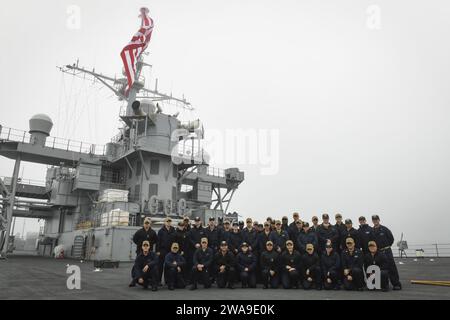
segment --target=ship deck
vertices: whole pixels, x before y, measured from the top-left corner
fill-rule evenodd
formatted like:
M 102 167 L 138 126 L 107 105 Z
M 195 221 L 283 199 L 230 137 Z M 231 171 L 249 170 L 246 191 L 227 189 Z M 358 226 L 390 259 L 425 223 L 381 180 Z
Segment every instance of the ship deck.
M 169 300 L 184 299 L 200 300 L 211 299 L 223 300 L 234 299 L 266 300 L 319 299 L 347 300 L 352 299 L 387 299 L 391 300 L 410 299 L 450 299 L 450 287 L 443 287 L 411 284 L 409 280 L 450 280 L 450 258 L 438 258 L 431 261 L 427 258 L 416 261 L 412 259 L 402 259 L 403 264 L 397 264 L 403 285 L 403 291 L 375 292 L 349 292 L 343 291 L 289 290 L 280 289 L 274 290 L 262 290 L 260 286 L 256 289 L 244 289 L 238 288 L 234 290 L 213 288 L 206 290 L 199 286 L 198 290 L 193 292 L 185 289 L 170 291 L 165 287 L 155 292 L 138 287 L 132 288 L 128 287 L 131 263 L 121 263 L 118 269 L 104 269 L 100 272 L 94 272 L 93 262 L 82 262 L 75 260 L 58 260 L 34 256 L 14 255 L 5 260 L 0 260 L 0 299 L 134 299 L 165 299 Z M 66 270 L 68 264 L 80 266 L 81 272 L 81 290 L 68 290 L 66 286 L 67 275 Z

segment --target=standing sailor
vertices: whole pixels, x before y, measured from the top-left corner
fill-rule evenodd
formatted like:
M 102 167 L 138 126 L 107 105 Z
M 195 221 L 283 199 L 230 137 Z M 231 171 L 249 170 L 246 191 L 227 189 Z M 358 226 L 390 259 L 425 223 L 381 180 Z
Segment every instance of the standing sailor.
M 372 215 L 373 229 L 373 237 L 379 249 L 379 251 L 385 254 L 388 260 L 389 277 L 391 282 L 393 286 L 393 290 L 401 290 L 402 286 L 400 282 L 397 267 L 392 252 L 391 247 L 394 241 L 393 233 L 386 227 L 380 224 L 380 219 L 378 215 Z

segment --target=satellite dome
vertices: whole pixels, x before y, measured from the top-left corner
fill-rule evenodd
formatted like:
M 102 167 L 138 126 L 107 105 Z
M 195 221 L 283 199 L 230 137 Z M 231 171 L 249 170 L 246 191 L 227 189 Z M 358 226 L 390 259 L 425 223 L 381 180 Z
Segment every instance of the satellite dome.
M 29 121 L 30 133 L 41 133 L 46 135 L 50 135 L 50 132 L 53 126 L 53 123 L 50 117 L 44 114 L 35 114 Z

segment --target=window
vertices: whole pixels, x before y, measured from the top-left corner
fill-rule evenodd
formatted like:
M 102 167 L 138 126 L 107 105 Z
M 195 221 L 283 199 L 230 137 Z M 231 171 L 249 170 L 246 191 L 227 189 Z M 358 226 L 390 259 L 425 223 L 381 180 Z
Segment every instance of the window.
M 151 196 L 156 195 L 157 197 L 158 193 L 158 184 L 149 184 L 149 195 L 148 199 L 152 198 L 151 197 Z
M 135 200 L 140 200 L 140 194 L 141 188 L 140 190 L 140 185 L 135 185 L 135 187 L 134 196 Z
M 159 160 L 151 160 L 150 165 L 150 174 L 158 175 L 159 173 Z
M 140 176 L 142 171 L 142 165 L 141 161 L 137 161 L 136 164 L 136 176 Z
M 176 203 L 177 197 L 177 189 L 176 187 L 172 187 L 172 203 Z
M 173 178 L 177 178 L 178 176 L 178 167 L 175 165 L 173 165 Z

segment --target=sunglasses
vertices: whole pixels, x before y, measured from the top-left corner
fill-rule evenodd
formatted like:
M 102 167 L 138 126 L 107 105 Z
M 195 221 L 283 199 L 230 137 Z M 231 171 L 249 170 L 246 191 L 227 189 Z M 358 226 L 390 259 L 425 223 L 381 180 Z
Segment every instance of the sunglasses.
M 353 244 L 353 242 L 346 242 L 347 245 Z
M 310 251 L 314 250 L 312 249 L 314 248 L 308 248 L 305 250 Z
M 148 244 L 143 244 L 142 246 L 146 247 L 150 246 Z
M 273 246 L 273 244 L 268 244 L 265 246 Z
M 171 248 L 173 249 L 176 250 L 174 249 L 178 250 L 180 248 L 176 247 Z
M 145 222 L 144 224 L 151 224 L 149 222 Z
M 264 224 L 264 227 L 269 227 L 271 225 L 268 224 Z
M 207 242 L 205 241 L 200 242 L 203 244 L 207 244 Z
M 318 219 L 314 219 L 311 221 L 318 221 Z
M 278 226 L 279 226 L 282 224 L 280 223 L 275 224 Z
M 289 246 L 293 246 L 293 244 L 292 243 L 288 243 L 285 245 Z

